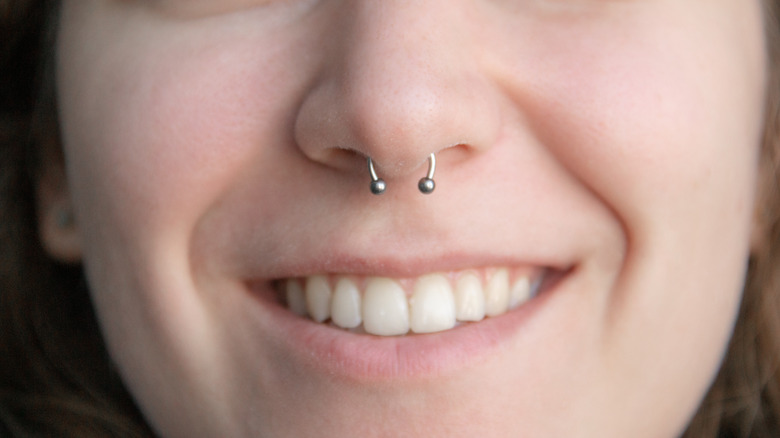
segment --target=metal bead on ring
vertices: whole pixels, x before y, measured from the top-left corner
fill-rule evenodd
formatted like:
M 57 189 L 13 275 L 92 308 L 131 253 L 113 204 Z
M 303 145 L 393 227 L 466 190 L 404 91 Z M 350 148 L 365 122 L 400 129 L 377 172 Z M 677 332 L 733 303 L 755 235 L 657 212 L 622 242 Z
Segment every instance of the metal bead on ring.
M 427 175 L 421 179 L 418 183 L 418 188 L 422 194 L 430 194 L 434 191 L 435 187 L 435 183 L 433 179 L 434 174 L 436 165 L 435 153 L 431 153 L 429 157 L 429 166 Z
M 418 188 L 422 194 L 431 194 L 435 188 L 435 182 L 433 179 L 436 166 L 436 162 L 435 153 L 431 153 L 428 159 L 429 163 L 427 175 L 418 181 Z M 373 194 L 378 195 L 384 193 L 386 189 L 386 185 L 385 181 L 377 176 L 371 157 L 367 157 L 367 162 L 371 179 L 370 189 Z
M 418 188 L 422 194 L 428 194 L 432 193 L 435 188 L 435 184 L 434 180 L 426 177 L 427 178 L 422 178 L 418 183 Z
M 374 168 L 372 159 L 368 156 L 367 161 L 369 170 L 371 178 L 370 190 L 374 195 L 378 195 L 384 193 L 386 189 L 386 184 L 384 180 L 380 178 L 378 178 Z

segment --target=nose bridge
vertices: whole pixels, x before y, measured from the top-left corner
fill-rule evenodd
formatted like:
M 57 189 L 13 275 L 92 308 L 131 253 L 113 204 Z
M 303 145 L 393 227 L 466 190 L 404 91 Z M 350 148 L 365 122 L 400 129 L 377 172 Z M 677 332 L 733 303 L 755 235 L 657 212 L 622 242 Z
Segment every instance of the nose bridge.
M 342 20 L 338 43 L 333 45 L 320 80 L 302 105 L 297 128 L 301 148 L 312 158 L 327 162 L 328 150 L 334 148 L 349 149 L 372 158 L 378 169 L 387 177 L 404 174 L 420 166 L 430 154 L 455 145 L 485 143 L 485 131 L 473 115 L 483 110 L 484 103 L 475 102 L 473 85 L 478 81 L 464 41 L 468 26 L 461 19 L 454 2 L 394 0 L 373 1 L 357 0 L 345 3 L 352 9 Z

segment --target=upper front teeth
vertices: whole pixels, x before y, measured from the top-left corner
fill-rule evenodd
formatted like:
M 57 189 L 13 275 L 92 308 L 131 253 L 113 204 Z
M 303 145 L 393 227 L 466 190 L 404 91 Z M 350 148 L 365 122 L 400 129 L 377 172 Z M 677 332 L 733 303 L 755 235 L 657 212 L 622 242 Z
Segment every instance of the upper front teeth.
M 389 336 L 405 334 L 410 330 L 409 315 L 409 307 L 405 292 L 397 282 L 387 278 L 372 278 L 367 280 L 362 306 L 363 324 L 365 331 L 372 334 Z
M 458 321 L 480 321 L 486 316 L 497 316 L 524 303 L 532 298 L 541 279 L 540 274 L 534 278 L 528 273 L 517 274 L 510 284 L 510 270 L 501 268 L 482 276 L 473 271 L 463 272 L 454 279 L 442 274 L 430 274 L 415 279 L 410 297 L 399 280 L 380 277 L 370 277 L 362 280 L 362 294 L 360 284 L 354 277 L 342 276 L 329 277 L 320 275 L 287 280 L 285 287 L 287 306 L 295 313 L 308 316 L 315 321 L 322 322 L 329 320 L 336 326 L 349 329 L 359 328 L 361 324 L 366 333 L 385 336 L 402 335 L 411 331 L 415 333 L 429 333 L 443 331 L 454 327 Z
M 414 292 L 409 301 L 412 331 L 416 333 L 430 333 L 449 329 L 455 326 L 456 320 L 456 308 L 452 289 L 448 280 L 442 275 L 433 274 L 419 278 L 414 287 Z
M 340 278 L 336 284 L 331 304 L 331 318 L 335 325 L 345 328 L 354 328 L 359 326 L 362 322 L 362 313 L 361 298 L 359 290 L 353 281 L 348 278 Z

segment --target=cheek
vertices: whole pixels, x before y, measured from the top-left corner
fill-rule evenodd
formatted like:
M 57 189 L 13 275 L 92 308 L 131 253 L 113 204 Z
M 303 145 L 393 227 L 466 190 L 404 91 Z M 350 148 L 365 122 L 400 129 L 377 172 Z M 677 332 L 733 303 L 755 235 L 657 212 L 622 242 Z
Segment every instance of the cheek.
M 714 258 L 711 249 L 713 242 L 722 242 L 722 248 L 737 248 L 741 258 L 751 212 L 766 79 L 761 29 L 753 25 L 761 19 L 757 8 L 716 8 L 710 12 L 678 14 L 672 19 L 645 14 L 640 22 L 619 24 L 607 31 L 574 25 L 565 38 L 547 38 L 553 42 L 544 64 L 549 71 L 531 88 L 539 93 L 527 96 L 529 110 L 538 122 L 536 135 L 582 184 L 621 220 L 627 240 L 635 252 L 663 242 L 670 257 L 685 265 Z M 690 241 L 703 243 L 689 247 Z
M 762 121 L 761 111 L 765 86 L 763 55 L 756 49 L 761 47 L 761 31 L 736 25 L 722 15 L 729 11 L 716 8 L 718 12 L 700 14 L 681 23 L 667 23 L 666 27 L 651 18 L 621 38 L 619 31 L 600 37 L 597 31 L 587 32 L 589 39 L 560 48 L 561 57 L 552 61 L 558 65 L 542 86 L 548 99 L 537 111 L 558 117 L 537 117 L 537 120 L 556 120 L 556 125 L 542 125 L 541 134 L 555 151 L 592 190 L 599 193 L 629 223 L 641 222 L 648 212 L 669 216 L 679 213 L 719 213 L 731 217 L 737 207 L 742 214 L 747 207 L 744 197 L 751 192 Z M 729 211 L 711 211 L 717 204 Z M 750 51 L 738 43 L 746 41 Z
M 755 176 L 766 79 L 759 11 L 741 7 L 737 14 L 748 15 L 743 22 L 729 19 L 730 8 L 717 8 L 697 14 L 677 14 L 688 22 L 664 24 L 650 14 L 643 14 L 642 21 L 610 27 L 608 31 L 588 28 L 586 24 L 572 24 L 563 34 L 553 35 L 541 27 L 535 35 L 547 43 L 514 67 L 513 76 L 533 81 L 514 95 L 535 122 L 535 134 L 555 158 L 587 189 L 593 202 L 604 205 L 621 224 L 627 247 L 625 258 L 604 313 L 604 362 L 598 370 L 610 370 L 604 381 L 623 382 L 599 392 L 603 400 L 630 400 L 639 392 L 651 393 L 658 387 L 676 388 L 667 418 L 694 408 L 717 370 L 738 308 L 743 281 L 755 185 Z M 636 406 L 636 418 L 653 418 L 646 406 Z M 544 74 L 531 74 L 530 68 L 545 69 Z
M 119 345 L 130 336 L 172 339 L 167 345 L 176 345 L 176 330 L 195 332 L 205 326 L 202 315 L 188 274 L 191 270 L 191 241 L 201 219 L 251 166 L 266 166 L 273 175 L 274 154 L 287 143 L 287 111 L 296 97 L 281 83 L 296 86 L 289 73 L 282 82 L 282 72 L 290 68 L 278 59 L 284 45 L 277 50 L 257 51 L 251 46 L 261 39 L 248 37 L 237 41 L 228 31 L 217 41 L 210 32 L 198 33 L 172 25 L 149 30 L 128 18 L 106 16 L 92 23 L 84 11 L 68 16 L 78 4 L 64 10 L 59 52 L 58 83 L 63 139 L 71 191 L 82 232 L 86 269 L 109 336 Z M 117 354 L 132 355 L 130 347 L 122 347 Z M 135 330 L 139 325 L 145 327 L 146 335 Z M 162 358 L 172 354 L 164 350 Z
M 154 405 L 179 405 L 178 399 L 197 398 L 194 394 L 180 393 L 160 396 L 154 389 L 186 379 L 210 366 L 209 379 L 219 380 L 218 357 L 196 358 L 197 351 L 220 351 L 208 329 L 214 324 L 192 279 L 192 239 L 203 217 L 216 207 L 227 191 L 248 175 L 274 175 L 276 157 L 289 143 L 291 109 L 297 99 L 290 87 L 301 88 L 288 63 L 293 62 L 281 56 L 295 41 L 279 43 L 277 49 L 255 50 L 264 40 L 262 34 L 237 36 L 223 31 L 216 41 L 212 32 L 197 32 L 173 24 L 150 29 L 127 17 L 105 15 L 92 22 L 85 11 L 72 11 L 86 2 L 65 7 L 59 43 L 58 87 L 63 138 L 69 181 L 82 234 L 87 274 L 108 346 L 135 396 Z M 198 339 L 196 350 L 182 339 Z M 210 416 L 228 418 L 215 410 Z M 215 382 L 214 387 L 225 387 L 224 382 Z
M 740 301 L 746 263 L 753 202 L 766 80 L 760 29 L 732 25 L 724 16 L 698 16 L 708 26 L 684 26 L 625 45 L 633 49 L 605 59 L 594 54 L 590 67 L 581 67 L 580 90 L 568 90 L 581 101 L 559 111 L 569 116 L 571 130 L 581 133 L 580 151 L 560 148 L 562 158 L 621 220 L 628 244 L 626 259 L 607 314 L 611 346 L 609 362 L 615 368 L 620 364 L 627 382 L 635 376 L 627 369 L 645 367 L 645 358 L 654 357 L 658 365 L 645 379 L 649 386 L 665 384 L 687 392 L 693 404 L 704 393 L 720 363 Z M 554 129 L 549 130 L 553 144 L 563 144 Z M 589 104 L 601 96 L 603 104 Z M 747 41 L 751 51 L 738 44 Z
M 64 139 L 72 188 L 85 221 L 101 220 L 86 227 L 108 224 L 130 244 L 161 236 L 167 239 L 186 239 L 198 219 L 251 163 L 268 163 L 268 172 L 273 174 L 272 157 L 289 142 L 290 110 L 296 98 L 289 90 L 296 85 L 296 79 L 281 54 L 293 44 L 279 41 L 268 50 L 257 50 L 256 45 L 270 43 L 258 35 L 232 35 L 223 31 L 217 40 L 211 32 L 193 32 L 183 25 L 170 24 L 150 30 L 132 21 L 134 17 L 112 20 L 110 15 L 99 22 L 77 23 L 64 29 L 60 39 L 59 85 Z

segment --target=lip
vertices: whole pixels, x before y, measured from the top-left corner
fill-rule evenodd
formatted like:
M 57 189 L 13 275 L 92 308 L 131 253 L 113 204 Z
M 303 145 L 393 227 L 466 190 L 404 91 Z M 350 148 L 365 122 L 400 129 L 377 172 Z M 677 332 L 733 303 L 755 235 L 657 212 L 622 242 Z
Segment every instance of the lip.
M 477 323 L 467 323 L 446 331 L 430 334 L 413 334 L 395 337 L 384 337 L 354 333 L 296 315 L 275 299 L 276 292 L 270 282 L 252 282 L 247 285 L 248 292 L 264 310 L 263 324 L 268 332 L 297 362 L 329 375 L 359 381 L 374 381 L 405 379 L 447 374 L 484 360 L 523 330 L 540 311 L 545 308 L 551 297 L 572 272 L 571 268 L 564 271 L 551 271 L 540 286 L 538 295 L 526 303 L 498 317 L 487 318 Z

